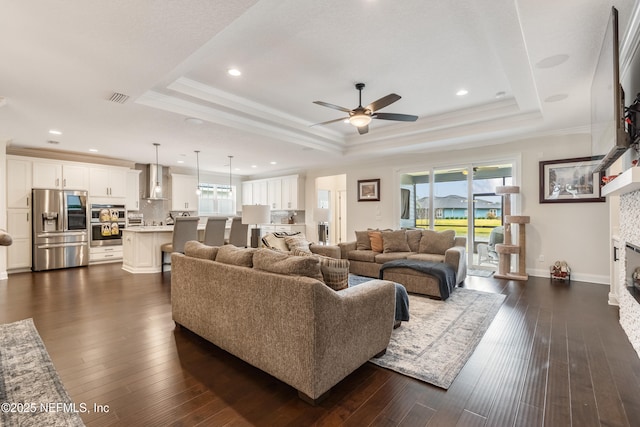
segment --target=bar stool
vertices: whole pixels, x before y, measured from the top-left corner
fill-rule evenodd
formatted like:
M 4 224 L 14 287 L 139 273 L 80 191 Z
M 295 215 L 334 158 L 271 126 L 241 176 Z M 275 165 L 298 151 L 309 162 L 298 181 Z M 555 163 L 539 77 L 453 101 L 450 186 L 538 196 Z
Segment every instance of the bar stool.
M 187 241 L 198 240 L 198 233 L 197 228 L 199 220 L 199 217 L 177 217 L 175 220 L 171 243 L 166 243 L 161 246 L 161 271 L 164 272 L 164 265 L 170 265 L 170 263 L 165 263 L 165 252 L 170 254 L 174 252 L 184 253 L 184 246 Z
M 225 241 L 225 233 L 226 223 L 228 219 L 227 217 L 209 217 L 206 223 L 203 241 L 204 245 L 215 246 L 220 246 L 224 245 Z
M 229 238 L 224 244 L 230 244 L 239 247 L 247 247 L 248 224 L 242 224 L 242 217 L 234 217 L 232 221 Z

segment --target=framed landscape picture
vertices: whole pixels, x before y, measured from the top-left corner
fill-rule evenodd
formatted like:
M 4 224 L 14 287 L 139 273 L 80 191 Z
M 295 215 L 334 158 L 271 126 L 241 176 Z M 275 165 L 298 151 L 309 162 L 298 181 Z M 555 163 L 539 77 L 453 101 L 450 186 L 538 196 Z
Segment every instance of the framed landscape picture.
M 369 179 L 367 180 L 358 180 L 358 201 L 380 201 L 380 179 Z
M 540 184 L 539 199 L 540 203 L 600 202 L 604 202 L 605 198 L 600 196 L 600 183 L 604 172 L 594 174 L 594 170 L 603 156 L 597 156 L 547 161 L 541 161 L 539 165 Z

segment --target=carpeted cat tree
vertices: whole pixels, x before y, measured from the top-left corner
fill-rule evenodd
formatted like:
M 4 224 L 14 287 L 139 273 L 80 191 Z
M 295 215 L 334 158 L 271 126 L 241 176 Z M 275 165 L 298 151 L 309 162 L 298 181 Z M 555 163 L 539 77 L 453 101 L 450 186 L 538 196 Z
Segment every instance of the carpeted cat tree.
M 499 255 L 499 259 L 498 272 L 494 274 L 494 277 L 503 279 L 516 280 L 527 280 L 528 276 L 526 272 L 526 240 L 525 225 L 530 222 L 530 216 L 515 215 L 511 215 L 511 197 L 519 192 L 519 186 L 497 186 L 495 193 L 503 196 L 503 204 L 505 223 L 503 244 L 496 244 L 496 251 Z M 518 235 L 517 244 L 513 243 L 512 234 L 512 224 L 517 224 Z M 515 255 L 518 261 L 517 271 L 511 272 L 511 265 L 512 255 Z

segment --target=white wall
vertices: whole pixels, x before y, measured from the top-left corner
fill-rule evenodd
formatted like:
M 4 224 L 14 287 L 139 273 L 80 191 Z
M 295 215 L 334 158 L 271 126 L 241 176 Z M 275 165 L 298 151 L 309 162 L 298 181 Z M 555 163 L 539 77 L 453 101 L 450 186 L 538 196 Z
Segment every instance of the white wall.
M 0 165 L 5 165 L 0 170 L 0 229 L 6 230 L 7 226 L 6 195 L 6 141 L 0 141 Z M 7 279 L 7 251 L 6 247 L 0 246 L 0 280 Z
M 531 216 L 531 223 L 527 226 L 527 272 L 532 275 L 548 277 L 548 266 L 556 260 L 565 260 L 572 267 L 572 280 L 609 283 L 609 216 L 608 203 L 577 203 L 539 204 L 539 161 L 591 156 L 589 133 L 582 134 L 539 137 L 498 145 L 444 152 L 388 157 L 380 162 L 356 165 L 341 169 L 307 171 L 306 198 L 309 204 L 315 197 L 315 177 L 344 173 L 347 175 L 348 210 L 348 235 L 354 237 L 354 231 L 369 227 L 376 228 L 398 228 L 400 212 L 399 193 L 400 183 L 399 174 L 411 170 L 416 171 L 434 166 L 458 165 L 470 163 L 512 158 L 521 160 L 516 175 L 516 185 L 520 185 L 521 191 L 513 213 Z M 358 180 L 381 178 L 380 202 L 357 202 L 356 192 Z M 544 255 L 545 262 L 538 262 L 539 255 Z

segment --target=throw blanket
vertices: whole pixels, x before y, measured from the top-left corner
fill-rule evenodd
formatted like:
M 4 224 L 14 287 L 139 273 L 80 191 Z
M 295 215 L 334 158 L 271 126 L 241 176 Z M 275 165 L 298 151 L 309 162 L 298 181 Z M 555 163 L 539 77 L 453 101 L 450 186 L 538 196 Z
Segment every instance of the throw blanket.
M 404 259 L 399 259 L 384 263 L 380 269 L 379 278 L 383 279 L 385 269 L 392 268 L 409 268 L 434 277 L 438 280 L 439 284 L 440 293 L 442 300 L 446 300 L 456 285 L 456 273 L 452 266 L 444 263 Z
M 394 282 L 395 286 L 396 294 L 395 305 L 396 303 L 395 312 L 395 320 L 400 321 L 409 321 L 409 301 L 408 294 L 404 286 Z M 356 276 L 349 273 L 349 287 L 352 287 L 358 285 L 367 281 L 372 280 L 370 277 Z

